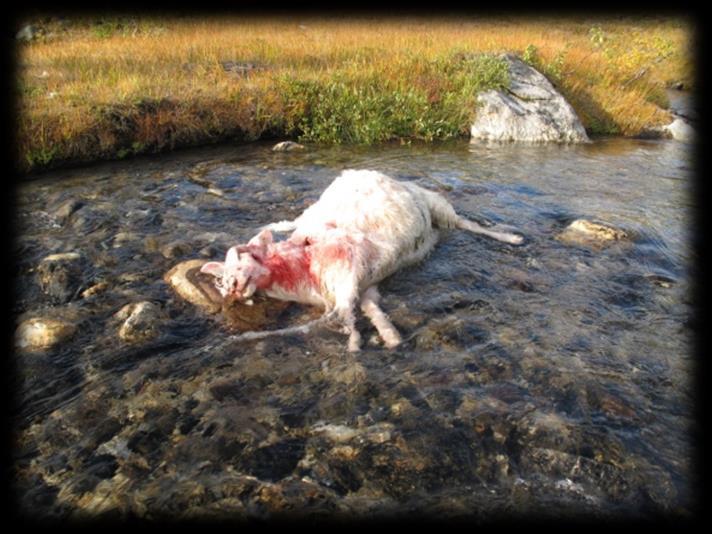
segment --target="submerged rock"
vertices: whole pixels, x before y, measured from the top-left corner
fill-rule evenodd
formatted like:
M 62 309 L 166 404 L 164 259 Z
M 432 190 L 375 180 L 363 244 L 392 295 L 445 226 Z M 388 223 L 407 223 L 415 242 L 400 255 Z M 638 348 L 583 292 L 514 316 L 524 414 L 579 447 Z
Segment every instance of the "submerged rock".
M 35 317 L 22 322 L 17 329 L 15 335 L 15 343 L 16 347 L 22 350 L 42 350 L 52 347 L 69 338 L 76 332 L 76 326 L 63 320 Z
M 170 259 L 174 259 L 187 254 L 191 252 L 194 247 L 189 243 L 181 241 L 173 241 L 161 247 L 160 252 L 165 258 Z
M 596 223 L 583 219 L 578 219 L 573 222 L 558 235 L 556 237 L 557 240 L 571 244 L 599 247 L 605 246 L 613 242 L 626 239 L 628 236 L 625 231 L 606 225 L 600 223 Z
M 132 303 L 125 306 L 114 316 L 123 322 L 119 330 L 119 337 L 125 341 L 133 342 L 150 338 L 155 336 L 158 332 L 157 328 L 160 323 L 165 319 L 165 315 L 160 306 L 148 301 L 144 301 L 136 303 Z
M 62 225 L 66 224 L 72 215 L 86 205 L 83 201 L 72 198 L 65 201 L 61 204 L 53 211 L 52 216 L 56 219 L 58 223 Z
M 305 146 L 295 142 L 289 141 L 284 141 L 276 144 L 272 149 L 274 151 L 281 152 L 299 150 L 304 150 Z
M 37 279 L 42 290 L 55 304 L 63 304 L 74 298 L 83 282 L 83 270 L 85 262 L 82 256 L 76 252 L 67 252 L 49 255 L 43 259 L 37 269 Z
M 247 302 L 243 302 L 235 301 L 223 303 L 222 310 L 223 316 L 231 328 L 239 332 L 263 330 L 269 325 L 277 321 L 284 311 L 292 305 L 292 303 L 269 298 L 263 295 L 256 294 Z
M 574 110 L 563 97 L 543 75 L 512 54 L 504 54 L 503 58 L 509 65 L 510 87 L 507 91 L 491 90 L 479 94 L 477 115 L 474 123 L 471 127 L 471 142 L 484 141 L 510 141 L 571 143 L 590 142 L 587 134 Z

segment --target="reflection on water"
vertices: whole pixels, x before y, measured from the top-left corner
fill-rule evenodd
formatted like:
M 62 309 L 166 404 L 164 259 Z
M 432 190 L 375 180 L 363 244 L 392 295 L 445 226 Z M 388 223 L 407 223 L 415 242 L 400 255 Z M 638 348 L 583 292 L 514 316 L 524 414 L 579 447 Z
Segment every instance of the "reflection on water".
M 77 326 L 76 334 L 49 350 L 16 354 L 19 372 L 14 470 L 22 510 L 57 517 L 101 514 L 161 516 L 388 515 L 417 512 L 445 517 L 511 514 L 645 516 L 661 512 L 684 513 L 692 507 L 690 426 L 692 422 L 690 300 L 690 147 L 676 142 L 615 139 L 579 146 L 472 146 L 463 144 L 370 148 L 316 148 L 300 153 L 272 153 L 269 145 L 209 148 L 53 173 L 17 189 L 16 323 L 33 316 L 61 318 Z M 163 274 L 184 258 L 221 258 L 229 245 L 249 239 L 260 225 L 299 215 L 343 168 L 371 168 L 442 192 L 463 215 L 481 221 L 510 225 L 527 235 L 527 245 L 519 249 L 466 233 L 450 232 L 422 264 L 403 270 L 381 284 L 382 304 L 406 342 L 395 351 L 384 350 L 367 320 L 357 323 L 367 340 L 361 354 L 347 354 L 344 336 L 334 331 L 236 344 L 223 342 L 229 331 L 222 315 L 208 315 L 183 301 L 162 281 Z M 563 243 L 554 237 L 577 217 L 601 221 L 625 230 L 631 238 L 599 250 Z M 153 337 L 122 340 L 117 312 L 129 303 L 151 301 L 160 312 Z M 42 280 L 41 259 L 72 250 L 83 258 L 73 280 Z M 279 327 L 303 319 L 300 314 L 282 314 Z M 71 284 L 50 298 L 48 284 Z

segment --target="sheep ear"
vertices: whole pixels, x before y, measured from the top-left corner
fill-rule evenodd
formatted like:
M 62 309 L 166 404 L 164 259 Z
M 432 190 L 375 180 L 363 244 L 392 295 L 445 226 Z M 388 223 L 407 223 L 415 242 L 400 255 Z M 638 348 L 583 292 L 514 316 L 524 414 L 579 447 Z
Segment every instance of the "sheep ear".
M 237 266 L 238 262 L 239 262 L 238 247 L 232 246 L 227 252 L 226 256 L 225 267 L 228 268 Z
M 222 275 L 224 271 L 224 264 L 221 262 L 216 262 L 208 262 L 203 265 L 200 270 L 201 273 L 206 273 L 216 277 L 218 277 Z
M 273 236 L 270 230 L 262 230 L 248 242 L 247 247 L 249 252 L 258 259 L 262 259 L 266 255 L 268 246 L 273 243 Z

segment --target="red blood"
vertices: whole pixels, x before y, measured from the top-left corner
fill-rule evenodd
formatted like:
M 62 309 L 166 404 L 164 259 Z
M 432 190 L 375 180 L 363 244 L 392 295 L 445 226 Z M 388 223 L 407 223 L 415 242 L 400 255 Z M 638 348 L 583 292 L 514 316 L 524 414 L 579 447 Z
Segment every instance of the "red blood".
M 280 255 L 279 253 L 267 256 L 262 263 L 266 267 L 271 271 L 271 275 L 258 283 L 258 288 L 263 289 L 276 284 L 289 291 L 295 291 L 299 285 L 309 284 L 316 286 L 316 279 L 310 269 L 311 265 L 311 255 L 306 247 L 294 247 L 298 249 L 295 254 Z
M 347 245 L 337 244 L 331 244 L 321 248 L 320 251 L 319 258 L 322 263 L 327 264 L 333 263 L 339 261 L 346 262 L 350 262 L 352 258 L 352 251 Z

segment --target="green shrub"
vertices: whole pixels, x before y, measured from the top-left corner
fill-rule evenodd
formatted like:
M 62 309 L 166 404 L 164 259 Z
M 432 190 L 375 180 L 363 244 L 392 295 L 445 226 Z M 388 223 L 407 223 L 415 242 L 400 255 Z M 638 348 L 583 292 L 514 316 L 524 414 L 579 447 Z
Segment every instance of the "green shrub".
M 287 113 L 286 121 L 288 133 L 298 136 L 301 141 L 329 144 L 347 143 L 368 145 L 390 140 L 401 139 L 443 140 L 467 134 L 475 109 L 475 100 L 478 92 L 491 88 L 507 86 L 509 82 L 507 64 L 497 57 L 482 55 L 456 60 L 449 57 L 426 63 L 416 58 L 409 58 L 400 68 L 397 76 L 385 79 L 378 73 L 351 71 L 335 74 L 327 78 L 301 80 L 286 76 L 281 79 L 281 91 Z

